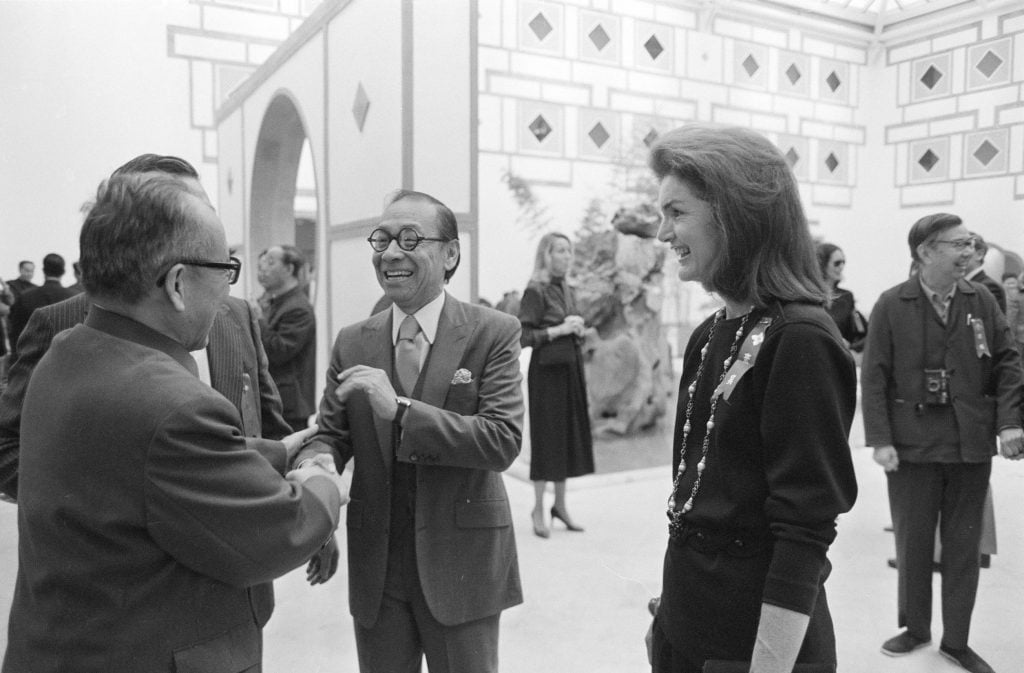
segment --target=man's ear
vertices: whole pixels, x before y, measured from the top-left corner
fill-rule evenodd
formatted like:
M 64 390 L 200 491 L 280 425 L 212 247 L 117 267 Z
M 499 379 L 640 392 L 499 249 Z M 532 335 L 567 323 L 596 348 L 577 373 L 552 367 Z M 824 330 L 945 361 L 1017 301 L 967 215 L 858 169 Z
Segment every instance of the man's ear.
M 178 312 L 183 312 L 185 308 L 184 281 L 185 265 L 181 264 L 175 264 L 167 273 L 165 277 L 165 281 L 162 287 L 169 300 Z
M 445 269 L 449 271 L 453 269 L 459 261 L 461 254 L 460 241 L 456 239 L 445 243 L 445 256 L 444 263 Z

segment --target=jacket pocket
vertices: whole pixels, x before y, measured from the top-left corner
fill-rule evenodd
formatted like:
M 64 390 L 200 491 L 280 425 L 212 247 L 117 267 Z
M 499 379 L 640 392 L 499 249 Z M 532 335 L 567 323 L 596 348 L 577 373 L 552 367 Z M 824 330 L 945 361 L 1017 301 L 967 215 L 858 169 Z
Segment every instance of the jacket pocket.
M 455 510 L 455 520 L 457 528 L 487 528 L 502 527 L 511 525 L 511 517 L 507 500 L 501 499 L 499 500 L 462 501 L 456 503 Z
M 178 673 L 239 673 L 260 665 L 261 659 L 259 629 L 252 623 L 245 623 L 211 639 L 177 650 L 173 654 L 175 669 Z

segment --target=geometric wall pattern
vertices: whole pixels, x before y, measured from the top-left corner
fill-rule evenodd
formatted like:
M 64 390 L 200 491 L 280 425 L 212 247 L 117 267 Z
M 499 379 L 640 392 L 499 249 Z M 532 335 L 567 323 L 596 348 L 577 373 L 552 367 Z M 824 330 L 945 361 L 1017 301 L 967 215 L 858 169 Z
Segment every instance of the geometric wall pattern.
M 481 16 L 478 57 L 481 127 L 479 151 L 532 157 L 518 167 L 527 181 L 570 186 L 576 163 L 614 161 L 638 155 L 663 131 L 697 119 L 757 129 L 776 142 L 788 159 L 811 200 L 842 207 L 851 205 L 858 149 L 865 144 L 865 129 L 854 121 L 860 72 L 868 60 L 865 49 L 781 25 L 753 25 L 719 17 L 700 27 L 695 9 L 649 0 L 632 0 L 628 6 L 614 3 L 591 7 L 553 0 L 495 0 Z
M 188 0 L 195 8 L 193 21 L 167 26 L 168 57 L 186 60 L 189 64 L 190 74 L 191 127 L 202 131 L 204 161 L 215 162 L 217 158 L 215 111 L 230 95 L 319 5 L 321 0 L 295 0 L 291 2 L 280 2 L 269 0 Z
M 1013 178 L 1013 197 L 1024 200 L 1024 27 L 1024 13 L 1019 12 L 999 17 L 997 21 L 971 24 L 945 34 L 930 36 L 888 49 L 887 66 L 895 71 L 900 121 L 885 128 L 885 142 L 896 149 L 897 164 L 895 174 L 903 205 L 946 205 L 955 201 L 956 181 L 972 179 Z

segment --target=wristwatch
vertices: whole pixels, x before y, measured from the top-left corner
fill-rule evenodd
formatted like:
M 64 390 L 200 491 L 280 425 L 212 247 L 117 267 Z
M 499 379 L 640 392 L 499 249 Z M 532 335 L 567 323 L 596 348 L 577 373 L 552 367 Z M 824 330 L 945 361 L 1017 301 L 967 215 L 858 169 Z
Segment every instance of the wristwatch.
M 411 406 L 411 400 L 405 397 L 400 396 L 396 396 L 395 401 L 397 405 L 397 411 L 395 416 L 393 422 L 400 425 L 406 412 Z

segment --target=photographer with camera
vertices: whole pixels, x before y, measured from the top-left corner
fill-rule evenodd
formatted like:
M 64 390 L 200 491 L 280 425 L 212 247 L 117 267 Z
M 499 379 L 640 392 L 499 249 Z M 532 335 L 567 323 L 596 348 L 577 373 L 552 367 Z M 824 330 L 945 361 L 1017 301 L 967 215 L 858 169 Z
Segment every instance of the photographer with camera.
M 958 216 L 941 213 L 923 217 L 912 226 L 907 240 L 918 274 L 881 294 L 870 317 L 862 367 L 863 409 L 867 445 L 874 447 L 874 458 L 885 470 L 896 541 L 898 573 L 898 624 L 906 630 L 882 644 L 882 652 L 893 657 L 907 654 L 931 642 L 932 562 L 936 524 L 940 521 L 943 632 L 939 653 L 972 673 L 990 673 L 993 669 L 967 645 L 979 576 L 979 547 L 983 507 L 998 435 L 1003 456 L 1015 460 L 1024 457 L 1021 411 L 1021 361 L 1004 315 L 986 287 L 964 279 L 976 242 Z

